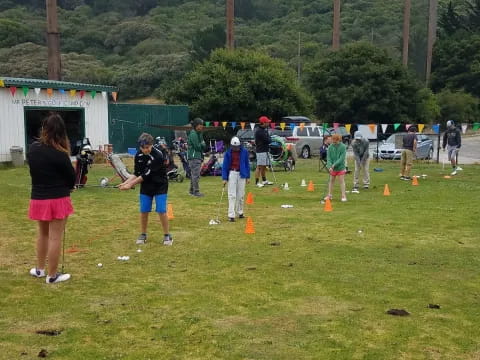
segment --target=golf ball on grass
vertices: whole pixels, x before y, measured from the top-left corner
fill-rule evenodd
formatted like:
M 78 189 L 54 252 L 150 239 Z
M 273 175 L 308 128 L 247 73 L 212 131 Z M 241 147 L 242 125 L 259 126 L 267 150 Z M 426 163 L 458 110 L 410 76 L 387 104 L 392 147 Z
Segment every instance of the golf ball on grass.
M 97 266 L 98 267 L 100 268 L 104 266 L 103 265 L 102 263 L 98 263 Z

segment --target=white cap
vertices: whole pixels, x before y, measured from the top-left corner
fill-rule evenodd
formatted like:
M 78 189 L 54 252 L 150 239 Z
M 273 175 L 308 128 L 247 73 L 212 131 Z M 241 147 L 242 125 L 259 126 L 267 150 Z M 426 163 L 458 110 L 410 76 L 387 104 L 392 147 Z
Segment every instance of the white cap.
M 233 146 L 240 146 L 241 144 L 239 138 L 235 136 L 235 137 L 232 138 L 230 144 Z
M 361 132 L 360 131 L 356 131 L 354 134 L 354 138 L 357 139 L 362 139 L 363 137 Z
M 454 124 L 453 120 L 448 120 L 447 123 L 447 127 L 451 127 L 455 125 Z

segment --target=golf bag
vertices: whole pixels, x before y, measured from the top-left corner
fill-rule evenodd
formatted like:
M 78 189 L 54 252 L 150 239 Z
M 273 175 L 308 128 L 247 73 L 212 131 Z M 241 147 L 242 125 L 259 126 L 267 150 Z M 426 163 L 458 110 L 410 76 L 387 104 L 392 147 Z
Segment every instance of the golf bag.
M 182 166 L 185 173 L 185 175 L 186 179 L 191 177 L 191 173 L 190 168 L 188 164 L 187 157 L 187 143 L 183 138 L 179 137 L 179 138 L 173 141 L 172 144 L 174 153 L 176 153 L 180 159 L 181 163 L 182 161 Z
M 94 156 L 89 139 L 85 138 L 82 140 L 77 141 L 76 145 L 72 154 L 76 156 L 75 179 L 75 187 L 82 187 L 86 184 L 88 171 L 89 168 L 93 162 Z
M 203 164 L 200 171 L 200 175 L 203 176 L 213 175 L 214 169 L 214 167 L 217 161 L 217 157 L 215 155 L 211 155 L 211 156 L 207 162 Z

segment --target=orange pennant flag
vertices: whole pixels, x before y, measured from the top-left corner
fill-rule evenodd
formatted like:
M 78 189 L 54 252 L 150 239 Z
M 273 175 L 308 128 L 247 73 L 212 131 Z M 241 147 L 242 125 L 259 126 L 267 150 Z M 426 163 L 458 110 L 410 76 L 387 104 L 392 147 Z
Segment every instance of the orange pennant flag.
M 244 130 L 246 123 L 244 122 L 240 122 L 241 128 L 243 130 Z
M 374 133 L 376 128 L 376 125 L 374 124 L 370 124 L 368 125 L 369 127 L 371 132 Z
M 305 123 L 300 123 L 300 128 L 303 132 L 304 126 L 305 128 Z
M 115 92 L 112 92 L 112 96 L 114 101 L 116 102 L 117 100 L 117 94 L 119 93 Z
M 51 88 L 47 88 L 47 93 L 50 98 L 53 94 L 53 89 Z

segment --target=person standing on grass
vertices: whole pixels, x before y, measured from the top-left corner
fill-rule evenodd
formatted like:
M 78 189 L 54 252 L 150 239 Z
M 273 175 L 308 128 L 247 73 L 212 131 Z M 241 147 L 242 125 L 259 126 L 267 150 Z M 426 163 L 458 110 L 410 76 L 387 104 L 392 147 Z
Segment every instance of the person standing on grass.
M 413 157 L 416 150 L 417 142 L 416 129 L 413 125 L 408 129 L 408 133 L 403 138 L 403 150 L 401 156 L 401 169 L 400 180 L 411 180 L 410 173 L 413 162 Z
M 457 161 L 458 153 L 461 146 L 461 136 L 460 129 L 456 128 L 455 123 L 451 120 L 447 120 L 447 129 L 443 137 L 443 143 L 442 148 L 444 152 L 446 146 L 448 153 L 448 158 L 451 162 L 452 168 L 453 170 L 451 174 L 452 176 L 457 175 L 457 171 L 464 170 L 458 166 Z
M 162 151 L 153 146 L 154 140 L 150 134 L 146 133 L 142 133 L 138 140 L 139 150 L 135 156 L 134 175 L 118 186 L 120 190 L 128 190 L 141 182 L 140 195 L 140 215 L 141 233 L 137 239 L 136 244 L 145 244 L 147 240 L 147 232 L 148 218 L 152 208 L 153 199 L 155 199 L 156 210 L 163 229 L 164 234 L 163 245 L 173 245 L 173 239 L 169 231 L 169 223 L 167 213 L 168 185 L 167 169 L 168 161 Z
M 203 154 L 206 149 L 206 145 L 202 133 L 204 126 L 203 120 L 199 118 L 195 118 L 192 123 L 193 129 L 188 136 L 188 147 L 187 156 L 191 174 L 190 182 L 190 187 L 189 194 L 196 197 L 202 197 L 205 195 L 201 193 L 200 194 L 199 183 L 201 167 L 203 160 Z
M 363 188 L 368 189 L 370 184 L 369 165 L 369 141 L 363 137 L 361 131 L 356 131 L 354 135 L 354 139 L 352 143 L 352 148 L 355 161 L 354 182 L 353 186 L 352 193 L 359 193 L 359 177 L 362 170 L 364 171 L 363 178 Z
M 271 142 L 271 138 L 268 132 L 267 126 L 272 121 L 267 117 L 262 115 L 259 119 L 259 126 L 255 132 L 256 159 L 257 165 L 255 172 L 255 182 L 257 187 L 262 187 L 266 185 L 270 185 L 274 184 L 266 179 L 266 169 L 269 164 L 270 166 L 269 151 L 269 145 Z M 259 181 L 261 175 L 262 182 Z
M 37 266 L 29 271 L 33 277 L 46 277 L 46 284 L 59 283 L 70 279 L 70 274 L 57 272 L 61 248 L 62 240 L 68 216 L 72 214 L 73 210 L 70 195 L 75 185 L 75 172 L 70 159 L 70 145 L 63 119 L 57 114 L 51 114 L 43 121 L 39 139 L 31 145 L 27 154 L 32 186 L 29 210 L 29 218 L 38 222 L 38 230 L 36 246 Z M 48 270 L 46 274 L 46 261 L 48 257 Z
M 249 183 L 250 175 L 249 155 L 247 150 L 242 146 L 238 137 L 233 137 L 230 142 L 231 146 L 226 152 L 224 158 L 222 168 L 222 173 L 223 187 L 228 183 L 228 196 L 229 202 L 228 215 L 230 223 L 235 221 L 235 216 L 237 213 L 239 218 L 244 218 L 244 210 L 243 212 L 245 189 L 245 185 Z
M 332 195 L 334 183 L 336 178 L 338 178 L 340 184 L 341 192 L 341 202 L 347 202 L 345 187 L 345 179 L 344 179 L 346 172 L 345 162 L 346 152 L 346 145 L 342 143 L 342 138 L 340 134 L 334 134 L 332 137 L 332 144 L 328 146 L 327 153 L 327 164 L 326 166 L 329 172 L 330 176 L 329 182 L 328 193 L 327 198 L 332 199 Z

